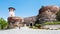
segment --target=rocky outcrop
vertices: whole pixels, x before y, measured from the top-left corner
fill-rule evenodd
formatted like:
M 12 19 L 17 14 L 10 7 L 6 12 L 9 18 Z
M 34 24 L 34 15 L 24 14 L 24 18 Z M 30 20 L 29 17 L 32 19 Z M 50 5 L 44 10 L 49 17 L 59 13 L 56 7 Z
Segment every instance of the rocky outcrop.
M 23 19 L 19 17 L 8 17 L 8 20 L 9 28 L 20 27 L 21 25 L 19 24 L 23 24 Z
M 43 6 L 40 10 L 39 8 L 39 13 L 37 17 L 39 17 L 36 19 L 40 21 L 38 22 L 45 21 L 56 21 L 56 15 L 59 10 L 59 7 L 57 6 Z

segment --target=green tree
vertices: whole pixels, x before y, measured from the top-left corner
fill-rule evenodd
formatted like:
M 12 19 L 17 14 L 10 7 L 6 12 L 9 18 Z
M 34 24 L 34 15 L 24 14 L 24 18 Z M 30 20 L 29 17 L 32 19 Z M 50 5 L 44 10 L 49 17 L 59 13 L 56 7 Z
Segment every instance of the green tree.
M 2 18 L 0 18 L 0 29 L 3 30 L 1 29 L 6 29 L 8 25 L 7 21 Z

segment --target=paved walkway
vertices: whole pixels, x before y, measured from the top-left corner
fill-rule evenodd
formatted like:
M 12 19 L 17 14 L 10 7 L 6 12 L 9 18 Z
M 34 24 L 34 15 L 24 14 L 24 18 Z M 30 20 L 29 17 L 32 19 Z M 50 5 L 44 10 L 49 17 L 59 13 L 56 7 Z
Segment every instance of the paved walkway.
M 20 29 L 16 28 L 18 29 L 14 29 L 4 30 L 0 30 L 0 34 L 60 34 L 60 30 L 46 30 L 34 29 L 24 28 L 26 29 L 22 28 Z

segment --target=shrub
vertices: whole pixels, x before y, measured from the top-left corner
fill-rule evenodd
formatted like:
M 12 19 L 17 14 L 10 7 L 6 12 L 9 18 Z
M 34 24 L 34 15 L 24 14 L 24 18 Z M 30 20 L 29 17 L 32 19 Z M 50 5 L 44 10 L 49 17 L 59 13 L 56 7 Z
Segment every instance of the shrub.
M 59 25 L 60 23 L 59 21 L 54 21 L 56 22 L 46 22 L 43 24 L 48 25 Z

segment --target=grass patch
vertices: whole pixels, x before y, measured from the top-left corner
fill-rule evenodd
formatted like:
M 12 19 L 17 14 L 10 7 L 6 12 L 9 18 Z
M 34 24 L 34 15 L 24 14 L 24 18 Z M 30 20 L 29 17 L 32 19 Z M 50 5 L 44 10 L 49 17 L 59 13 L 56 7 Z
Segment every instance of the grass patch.
M 48 25 L 60 25 L 60 21 L 55 21 L 57 22 L 46 22 L 43 24 Z

